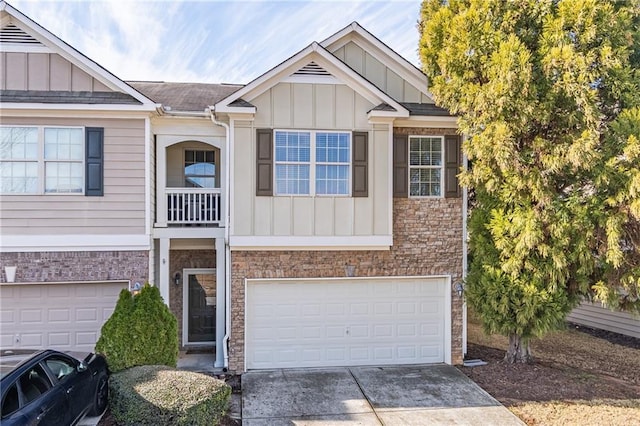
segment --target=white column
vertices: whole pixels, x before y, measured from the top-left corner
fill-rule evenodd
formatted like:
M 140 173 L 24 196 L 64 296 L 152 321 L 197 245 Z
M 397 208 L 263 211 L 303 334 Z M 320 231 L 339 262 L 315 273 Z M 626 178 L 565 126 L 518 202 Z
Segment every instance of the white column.
M 169 306 L 169 291 L 171 283 L 170 272 L 170 260 L 169 256 L 170 252 L 170 238 L 160 238 L 159 275 L 159 282 L 156 283 L 164 300 L 166 305 Z
M 225 246 L 223 237 L 215 239 L 216 259 L 216 345 L 216 358 L 214 367 L 219 368 L 224 367 L 224 358 L 223 343 L 225 332 L 226 301 L 225 286 Z
M 156 165 L 157 163 L 156 172 L 156 227 L 167 227 L 167 203 L 165 191 L 167 184 L 166 170 L 167 166 L 166 152 L 166 148 L 165 144 L 161 142 L 161 138 L 158 138 L 156 145 Z

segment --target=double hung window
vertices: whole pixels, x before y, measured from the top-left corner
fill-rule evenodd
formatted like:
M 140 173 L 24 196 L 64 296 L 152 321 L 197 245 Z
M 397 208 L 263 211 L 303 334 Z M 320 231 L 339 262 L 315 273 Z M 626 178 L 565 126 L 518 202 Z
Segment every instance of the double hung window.
M 84 151 L 85 143 L 84 128 L 72 127 L 0 126 L 0 176 L 1 180 L 0 193 L 32 194 L 45 193 L 84 193 Z
M 438 197 L 442 195 L 443 179 L 443 137 L 435 136 L 409 136 L 409 195 L 413 197 Z
M 351 157 L 351 134 L 346 132 L 308 131 L 285 131 L 275 130 L 275 195 L 350 195 Z
M 215 186 L 216 171 L 215 160 L 215 152 L 212 150 L 185 150 L 185 163 L 184 167 L 185 187 L 203 188 L 214 188 Z

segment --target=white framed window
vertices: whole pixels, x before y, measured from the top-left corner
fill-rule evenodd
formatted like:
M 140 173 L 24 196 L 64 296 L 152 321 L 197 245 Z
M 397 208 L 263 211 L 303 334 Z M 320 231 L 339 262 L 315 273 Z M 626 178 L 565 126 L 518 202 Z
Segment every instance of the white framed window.
M 84 127 L 20 126 L 0 126 L 0 193 L 9 194 L 82 194 L 84 190 L 84 156 L 85 144 Z
M 441 197 L 443 193 L 443 170 L 444 164 L 443 157 L 444 137 L 440 136 L 409 136 L 409 197 Z
M 310 195 L 349 196 L 351 187 L 351 133 L 347 132 L 327 131 L 300 131 L 274 130 L 275 145 L 275 195 Z
M 184 169 L 185 187 L 204 188 L 214 188 L 216 176 L 215 151 L 211 150 L 202 150 L 186 149 L 184 152 Z

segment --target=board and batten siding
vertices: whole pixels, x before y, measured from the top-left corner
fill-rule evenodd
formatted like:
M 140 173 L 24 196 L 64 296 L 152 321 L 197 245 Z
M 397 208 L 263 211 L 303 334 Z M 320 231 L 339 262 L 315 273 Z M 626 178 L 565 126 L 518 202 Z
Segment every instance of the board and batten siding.
M 638 338 L 640 338 L 640 317 L 634 316 L 627 312 L 616 312 L 604 307 L 599 303 L 584 302 L 573 310 L 567 317 L 567 321 L 585 326 L 609 331 Z
M 280 83 L 258 97 L 248 100 L 258 108 L 254 122 L 237 120 L 234 124 L 234 154 L 233 235 L 240 236 L 382 236 L 391 235 L 389 206 L 392 202 L 389 191 L 388 181 L 390 177 L 389 159 L 389 128 L 385 126 L 374 126 L 368 123 L 367 114 L 374 106 L 346 85 Z M 369 190 L 368 197 L 328 196 L 256 196 L 255 180 L 256 132 L 257 128 L 282 129 L 361 131 L 368 131 L 368 174 Z
M 58 54 L 48 53 L 0 52 L 0 90 L 65 91 L 90 91 L 111 92 L 112 90 Z
M 3 118 L 2 125 L 45 126 L 79 126 L 104 128 L 104 196 L 88 197 L 80 194 L 2 195 L 2 206 L 0 213 L 3 235 L 53 235 L 76 234 L 145 234 L 145 123 L 143 119 L 85 119 L 81 120 L 56 118 Z
M 404 80 L 400 76 L 369 53 L 353 42 L 350 42 L 336 50 L 333 54 L 390 96 L 399 102 L 431 103 L 427 96 L 415 87 Z

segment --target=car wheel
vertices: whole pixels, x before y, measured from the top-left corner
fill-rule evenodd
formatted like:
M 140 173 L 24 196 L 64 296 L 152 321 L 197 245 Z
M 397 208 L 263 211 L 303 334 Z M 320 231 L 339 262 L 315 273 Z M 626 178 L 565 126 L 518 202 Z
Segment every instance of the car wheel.
M 98 380 L 98 383 L 96 387 L 96 393 L 94 397 L 93 405 L 89 413 L 90 416 L 98 416 L 103 414 L 107 407 L 108 401 L 108 381 L 107 376 L 103 374 Z

